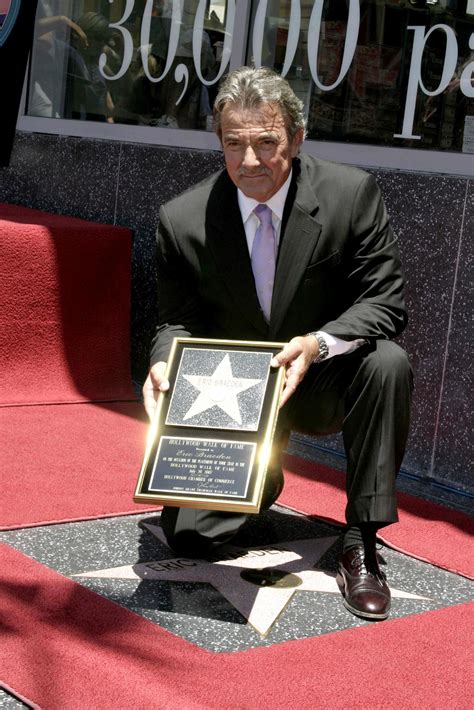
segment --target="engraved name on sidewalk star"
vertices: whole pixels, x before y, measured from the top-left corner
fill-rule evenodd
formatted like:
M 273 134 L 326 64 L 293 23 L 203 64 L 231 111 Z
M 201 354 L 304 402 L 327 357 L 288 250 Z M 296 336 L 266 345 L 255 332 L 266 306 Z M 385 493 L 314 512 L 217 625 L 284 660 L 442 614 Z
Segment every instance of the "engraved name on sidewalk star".
M 299 540 L 250 548 L 227 546 L 217 551 L 213 559 L 193 559 L 181 557 L 76 574 L 75 577 L 153 580 L 204 583 L 210 584 L 237 609 L 253 628 L 262 636 L 266 636 L 285 609 L 296 591 L 322 592 L 341 595 L 334 575 L 330 572 L 314 569 L 314 563 L 336 542 L 337 536 Z M 420 596 L 391 588 L 393 598 L 426 599 Z M 156 536 L 156 526 L 144 524 Z
M 182 376 L 200 392 L 197 398 L 184 416 L 184 421 L 207 410 L 214 406 L 218 406 L 238 424 L 242 423 L 237 397 L 238 393 L 243 392 L 260 383 L 262 379 L 238 378 L 233 377 L 229 355 L 227 353 L 211 376 L 197 375 L 184 375 Z

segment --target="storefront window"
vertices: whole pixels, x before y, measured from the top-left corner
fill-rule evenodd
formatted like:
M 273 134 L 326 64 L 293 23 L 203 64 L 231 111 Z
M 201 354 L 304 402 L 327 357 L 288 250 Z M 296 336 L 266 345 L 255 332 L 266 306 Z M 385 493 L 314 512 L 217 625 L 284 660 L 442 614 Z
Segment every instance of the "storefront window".
M 237 66 L 233 38 L 236 9 L 251 8 L 247 42 L 247 63 L 270 66 L 286 76 L 307 107 L 308 139 L 474 153 L 474 0 L 257 0 L 79 0 L 38 0 L 35 42 L 31 64 L 26 115 L 33 116 L 186 129 L 211 130 L 211 107 L 221 78 L 228 70 L 230 62 Z

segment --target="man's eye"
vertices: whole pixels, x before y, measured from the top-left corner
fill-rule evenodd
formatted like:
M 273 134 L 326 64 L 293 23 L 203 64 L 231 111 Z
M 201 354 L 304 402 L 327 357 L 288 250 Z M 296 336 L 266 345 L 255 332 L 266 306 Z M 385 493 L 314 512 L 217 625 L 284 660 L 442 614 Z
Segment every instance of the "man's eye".
M 264 147 L 273 147 L 275 144 L 275 140 L 273 139 L 263 139 L 260 144 Z
M 240 143 L 237 141 L 226 141 L 226 147 L 232 150 L 236 150 L 240 148 Z

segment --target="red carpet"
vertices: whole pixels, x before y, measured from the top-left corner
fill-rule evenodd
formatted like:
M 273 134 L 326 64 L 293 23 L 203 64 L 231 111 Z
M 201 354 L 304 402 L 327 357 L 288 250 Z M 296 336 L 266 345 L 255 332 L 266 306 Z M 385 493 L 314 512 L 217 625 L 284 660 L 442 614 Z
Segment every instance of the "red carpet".
M 2 476 L 1 524 L 4 529 L 138 512 L 151 508 L 135 504 L 132 498 L 145 445 L 146 430 L 142 404 L 134 402 L 122 402 L 99 406 L 92 404 L 48 405 L 0 409 L 0 429 L 7 444 L 0 452 L 1 468 L 9 474 Z
M 400 523 L 388 527 L 380 531 L 379 537 L 389 545 L 410 555 L 470 578 L 474 578 L 474 558 L 472 540 L 474 532 L 474 519 L 468 515 L 439 506 L 433 503 L 400 493 L 398 497 Z M 344 475 L 327 467 L 294 457 L 288 457 L 285 466 L 285 487 L 278 502 L 292 509 L 334 522 L 343 523 L 346 500 Z
M 129 354 L 130 344 L 129 330 L 131 235 L 130 230 L 42 212 L 12 205 L 0 204 L 0 264 L 2 285 L 0 289 L 0 405 L 32 403 L 122 399 L 133 398 L 130 380 Z
M 130 344 L 129 322 L 131 234 L 128 229 L 98 224 L 9 205 L 0 205 L 0 258 L 2 286 L 0 290 L 0 427 L 2 434 L 0 461 L 2 480 L 1 524 L 4 528 L 25 526 L 140 511 L 144 507 L 133 504 L 132 497 L 145 443 L 144 410 L 134 397 L 131 385 L 129 356 Z
M 472 671 L 469 661 L 473 605 L 467 604 L 319 637 L 236 653 L 213 654 L 178 638 L 138 616 L 96 595 L 8 547 L 3 547 L 1 567 L 3 574 L 1 593 L 3 644 L 3 682 L 46 710 L 91 710 L 95 708 L 139 709 L 148 708 L 159 710 L 170 707 L 188 710 L 252 710 L 256 707 L 278 709 L 297 707 L 303 710 L 377 708 L 385 710 L 445 708 L 463 710 L 471 707 L 467 690 Z

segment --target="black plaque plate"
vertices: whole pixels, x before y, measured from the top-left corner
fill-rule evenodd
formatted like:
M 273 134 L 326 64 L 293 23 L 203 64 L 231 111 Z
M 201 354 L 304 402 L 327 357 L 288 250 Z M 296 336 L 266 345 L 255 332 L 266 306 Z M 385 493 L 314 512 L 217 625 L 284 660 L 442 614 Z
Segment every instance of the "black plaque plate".
M 284 373 L 282 368 L 270 368 L 271 359 L 284 345 L 277 343 L 179 338 L 174 340 L 166 374 L 170 382 L 170 392 L 159 395 L 155 417 L 150 429 L 148 443 L 134 498 L 135 502 L 149 502 L 174 506 L 254 512 L 259 510 L 271 449 Z

